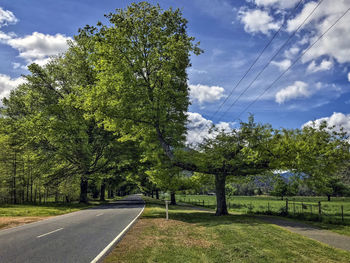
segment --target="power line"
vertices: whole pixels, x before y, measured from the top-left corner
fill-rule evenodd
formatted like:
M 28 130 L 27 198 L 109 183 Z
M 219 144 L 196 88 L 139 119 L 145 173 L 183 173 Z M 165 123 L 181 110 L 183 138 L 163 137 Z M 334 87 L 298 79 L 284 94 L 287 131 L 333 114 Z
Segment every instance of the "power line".
M 288 43 L 290 40 L 298 31 L 304 24 L 306 21 L 314 12 L 323 1 L 324 0 L 320 0 L 320 1 L 312 11 L 307 17 L 287 40 L 278 50 L 269 61 L 258 74 L 254 79 L 248 86 L 236 99 L 233 104 L 231 104 L 227 110 L 222 114 L 218 120 L 219 121 L 238 100 L 251 86 L 256 80 L 259 77 L 272 61 L 279 53 Z M 231 91 L 228 97 L 226 97 L 212 117 L 212 120 L 222 107 L 223 105 L 233 93 L 238 86 L 250 71 L 256 63 L 260 58 L 264 52 L 270 45 L 274 39 L 276 37 L 283 27 L 284 23 L 282 23 L 280 27 L 261 52 L 239 81 L 234 87 Z M 290 14 L 285 21 L 287 21 L 290 16 L 294 13 L 303 1 L 304 0 L 300 0 L 298 4 Z M 199 132 L 198 136 L 199 136 L 203 133 L 204 129 L 208 127 L 209 126 L 205 125 L 204 126 Z
M 289 37 L 284 43 L 274 54 L 270 59 L 259 72 L 256 76 L 249 84 L 240 94 L 221 116 L 220 116 L 218 120 L 219 120 L 224 117 L 227 113 L 236 103 L 243 95 L 255 82 L 259 77 L 266 69 L 277 56 L 286 46 L 290 41 L 296 34 L 310 17 L 311 17 L 316 10 L 324 0 L 320 0 L 316 6 L 315 7 L 303 21 L 293 33 L 293 34 L 289 36 Z
M 278 82 L 282 77 L 287 72 L 307 53 L 319 40 L 323 38 L 323 36 L 327 34 L 350 10 L 350 8 L 348 8 L 333 24 L 316 39 L 306 50 L 304 50 L 300 56 L 283 72 L 263 91 L 260 95 L 256 97 L 256 99 L 249 104 L 247 106 L 234 120 L 235 120 L 239 119 L 242 114 L 265 94 L 266 92 L 267 91 L 272 88 L 274 84 Z
M 250 66 L 236 84 L 231 90 L 229 94 L 220 105 L 211 118 L 213 119 L 216 115 L 221 109 L 226 102 L 232 95 L 233 93 L 243 80 L 248 74 L 266 50 L 271 44 L 278 34 L 279 34 L 283 27 L 284 23 L 281 23 L 281 25 L 278 30 L 277 30 L 273 36 L 268 42 Z M 304 0 L 300 0 L 296 7 L 293 10 L 286 19 L 287 20 L 290 18 L 293 13 L 297 10 L 300 5 Z

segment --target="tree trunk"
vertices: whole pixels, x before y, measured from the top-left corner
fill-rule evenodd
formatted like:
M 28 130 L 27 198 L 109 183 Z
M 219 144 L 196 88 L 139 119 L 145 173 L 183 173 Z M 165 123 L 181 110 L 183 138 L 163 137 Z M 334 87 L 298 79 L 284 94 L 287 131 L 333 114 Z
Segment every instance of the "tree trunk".
M 30 185 L 29 181 L 29 177 L 27 178 L 26 193 L 26 201 L 28 204 L 29 200 L 29 185 Z
M 56 186 L 55 195 L 55 203 L 58 203 L 59 199 L 58 201 L 59 195 L 58 190 L 58 186 Z
M 42 202 L 41 186 L 41 180 L 39 177 L 38 190 L 39 200 L 39 204 L 43 203 Z
M 22 194 L 22 205 L 25 201 L 25 190 L 26 186 L 25 173 L 25 165 L 24 158 L 21 160 L 23 161 L 22 172 L 22 192 L 21 190 Z
M 156 190 L 156 199 L 159 199 L 159 190 Z
M 154 198 L 154 190 L 152 190 L 151 195 L 152 198 Z
M 171 200 L 170 205 L 176 205 L 176 201 L 175 192 L 171 192 L 170 196 L 171 194 Z
M 14 154 L 13 171 L 13 203 L 16 204 L 17 204 L 17 200 L 16 185 L 16 174 L 17 168 L 16 151 Z
M 88 179 L 83 176 L 81 177 L 80 190 L 80 203 L 87 203 L 88 201 L 87 195 L 88 187 Z
M 34 197 L 34 202 L 36 205 L 37 199 L 37 186 L 35 186 Z
M 227 207 L 226 203 L 225 184 L 226 179 L 226 175 L 222 174 L 218 174 L 220 175 L 215 175 L 215 179 L 216 195 L 217 207 L 215 215 L 217 216 L 228 215 Z
M 329 201 L 331 201 L 331 195 L 327 195 L 328 202 Z
M 100 201 L 105 201 L 105 196 L 106 184 L 104 180 L 103 179 L 101 186 Z
M 30 171 L 30 202 L 33 202 L 33 183 L 34 185 L 32 171 Z

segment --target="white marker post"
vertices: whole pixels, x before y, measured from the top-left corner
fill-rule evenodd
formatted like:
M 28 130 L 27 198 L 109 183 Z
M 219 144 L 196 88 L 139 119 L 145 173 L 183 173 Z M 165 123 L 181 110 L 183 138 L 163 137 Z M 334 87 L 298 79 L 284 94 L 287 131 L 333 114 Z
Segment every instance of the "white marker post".
M 165 200 L 166 210 L 166 220 L 170 219 L 169 218 L 168 213 L 168 205 L 169 201 Z

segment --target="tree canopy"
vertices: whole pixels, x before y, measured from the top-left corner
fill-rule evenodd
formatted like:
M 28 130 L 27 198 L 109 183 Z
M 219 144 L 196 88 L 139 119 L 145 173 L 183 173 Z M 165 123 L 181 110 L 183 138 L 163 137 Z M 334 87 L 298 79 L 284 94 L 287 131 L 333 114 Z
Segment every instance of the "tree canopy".
M 178 8 L 165 10 L 145 2 L 140 2 L 106 15 L 107 23 L 83 27 L 69 44 L 67 52 L 51 59 L 49 63 L 43 66 L 33 64 L 29 66 L 30 73 L 25 76 L 26 82 L 15 89 L 4 101 L 0 121 L 0 184 L 6 186 L 7 192 L 0 189 L 0 198 L 10 196 L 10 201 L 16 203 L 19 199 L 29 201 L 48 197 L 50 193 L 63 194 L 67 200 L 77 197 L 76 190 L 80 188 L 79 198 L 81 202 L 87 202 L 89 188 L 95 198 L 99 193 L 102 201 L 107 188 L 110 197 L 117 186 L 123 193 L 135 186 L 146 192 L 162 190 L 172 192 L 197 186 L 201 177 L 211 182 L 208 176 L 214 177 L 217 201 L 216 215 L 227 215 L 226 200 L 226 179 L 232 177 L 245 177 L 285 170 L 304 175 L 309 185 L 324 194 L 329 192 L 342 168 L 349 163 L 349 144 L 345 133 L 323 124 L 319 127 L 306 126 L 302 129 L 273 129 L 271 125 L 256 123 L 252 115 L 247 122 L 241 121 L 237 127 L 227 132 L 214 129 L 197 148 L 190 148 L 185 142 L 188 121 L 187 114 L 190 103 L 187 70 L 191 65 L 189 56 L 201 54 L 199 44 L 187 33 L 187 22 Z M 280 180 L 281 191 L 285 189 Z

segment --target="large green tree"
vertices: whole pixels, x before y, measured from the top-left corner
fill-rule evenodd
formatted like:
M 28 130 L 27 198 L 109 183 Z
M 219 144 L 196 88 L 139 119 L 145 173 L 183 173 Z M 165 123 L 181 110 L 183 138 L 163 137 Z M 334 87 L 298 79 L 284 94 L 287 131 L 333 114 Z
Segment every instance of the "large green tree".
M 338 131 L 336 127 L 330 127 L 326 121 L 317 126 L 306 126 L 301 130 L 296 130 L 295 140 L 293 143 L 295 150 L 295 157 L 293 160 L 295 163 L 295 167 L 298 171 L 306 174 L 306 181 L 311 189 L 312 189 L 317 193 L 327 195 L 329 201 L 332 194 L 335 194 L 336 189 L 340 182 L 340 177 L 339 175 L 344 167 L 349 161 L 350 157 L 349 153 L 350 147 L 348 140 L 348 135 L 342 130 Z
M 240 177 L 245 177 L 250 175 L 261 174 L 267 171 L 275 168 L 277 163 L 274 157 L 274 130 L 268 125 L 256 124 L 252 115 L 247 123 L 241 122 L 240 127 L 229 132 L 220 132 L 215 136 L 206 138 L 203 143 L 199 145 L 198 151 L 194 152 L 186 152 L 178 153 L 179 159 L 184 158 L 182 162 L 192 163 L 192 170 L 206 174 L 212 174 L 215 178 L 215 183 L 217 207 L 216 215 L 224 215 L 228 214 L 226 203 L 226 191 L 225 187 L 227 178 L 231 176 Z
M 97 73 L 98 83 L 85 93 L 85 107 L 94 113 L 96 120 L 104 124 L 105 128 L 114 132 L 120 131 L 126 140 L 141 136 L 161 147 L 169 158 L 173 160 L 173 149 L 181 146 L 184 140 L 189 102 L 189 90 L 186 70 L 190 65 L 190 53 L 200 54 L 200 50 L 186 31 L 187 23 L 178 9 L 163 10 L 158 6 L 153 6 L 145 2 L 131 4 L 127 9 L 117 9 L 115 13 L 108 14 L 109 25 L 99 24 L 99 28 L 87 27 L 80 34 L 87 35 L 93 32 L 91 37 L 95 43 L 94 50 L 89 58 Z

